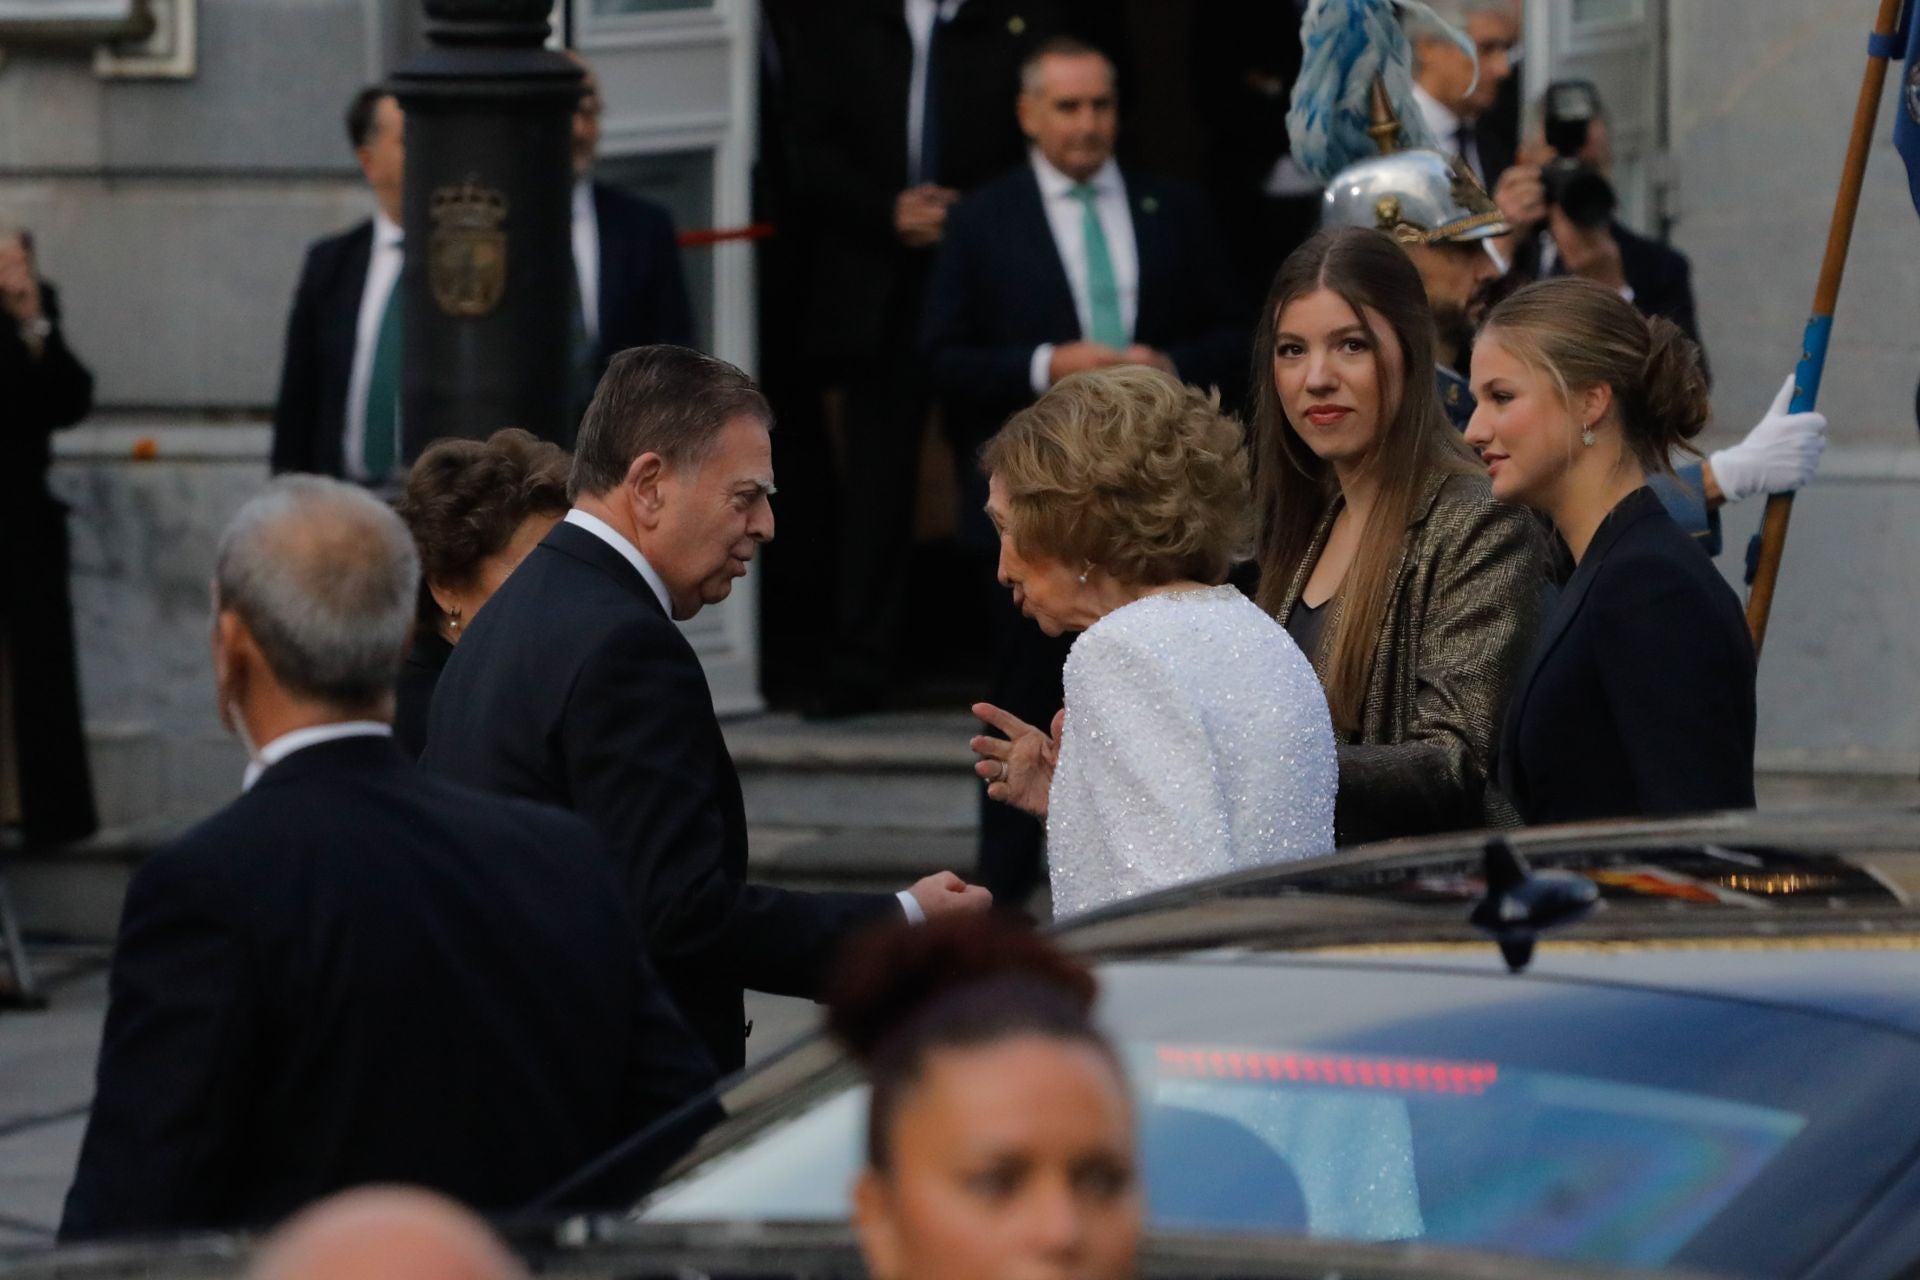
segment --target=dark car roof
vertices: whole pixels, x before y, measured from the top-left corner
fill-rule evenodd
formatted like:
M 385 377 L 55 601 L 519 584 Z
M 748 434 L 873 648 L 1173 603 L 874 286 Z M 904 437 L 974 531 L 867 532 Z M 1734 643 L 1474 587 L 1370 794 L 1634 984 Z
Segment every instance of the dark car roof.
M 1239 874 L 1135 900 L 1066 924 L 1059 939 L 1090 958 L 1258 956 L 1266 961 L 1445 967 L 1487 974 L 1506 968 L 1491 939 L 1466 921 L 1469 909 L 1485 891 L 1481 864 L 1489 840 L 1505 839 L 1537 871 L 1570 872 L 1597 883 L 1603 905 L 1585 920 L 1544 933 L 1528 977 L 1647 986 L 1800 1008 L 1920 1034 L 1920 805 L 1839 810 L 1715 815 L 1676 822 L 1609 823 L 1392 842 Z

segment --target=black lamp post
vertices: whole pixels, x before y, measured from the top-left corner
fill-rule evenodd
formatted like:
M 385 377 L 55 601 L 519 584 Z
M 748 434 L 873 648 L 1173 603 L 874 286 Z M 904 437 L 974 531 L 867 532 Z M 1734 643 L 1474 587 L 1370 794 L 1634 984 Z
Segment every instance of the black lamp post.
M 570 443 L 568 380 L 573 298 L 570 227 L 571 117 L 583 83 L 580 70 L 568 56 L 545 48 L 551 0 L 424 0 L 429 49 L 394 72 L 392 86 L 406 117 L 403 415 L 404 454 L 410 461 L 431 441 L 448 436 L 483 438 L 503 426 L 520 426 L 546 439 Z

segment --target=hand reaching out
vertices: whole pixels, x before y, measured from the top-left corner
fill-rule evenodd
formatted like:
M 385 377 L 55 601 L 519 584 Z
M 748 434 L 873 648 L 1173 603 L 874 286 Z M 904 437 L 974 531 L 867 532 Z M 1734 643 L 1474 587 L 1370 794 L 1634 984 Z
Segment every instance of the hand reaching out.
M 1007 735 L 1003 737 L 980 735 L 970 740 L 969 747 L 979 757 L 973 771 L 988 782 L 987 797 L 1025 811 L 1036 817 L 1045 817 L 1064 721 L 1064 709 L 1055 715 L 1050 732 L 1044 732 L 990 703 L 976 703 L 971 710 L 978 719 Z
M 993 895 L 984 887 L 968 884 L 952 872 L 943 871 L 923 878 L 908 889 L 928 921 L 941 917 L 983 913 L 990 909 Z

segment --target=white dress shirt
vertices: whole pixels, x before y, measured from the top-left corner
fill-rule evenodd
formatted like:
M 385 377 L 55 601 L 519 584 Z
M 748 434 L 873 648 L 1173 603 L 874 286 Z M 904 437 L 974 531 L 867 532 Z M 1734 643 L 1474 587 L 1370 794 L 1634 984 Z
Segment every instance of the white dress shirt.
M 1462 122 L 1458 116 L 1419 85 L 1414 84 L 1413 94 L 1427 128 L 1439 150 L 1450 156 L 1460 156 L 1483 186 L 1492 190 L 1478 151 L 1477 132 L 1474 146 L 1463 151 L 1459 136 Z
M 373 721 L 347 721 L 298 729 L 279 736 L 263 746 L 249 762 L 243 775 L 242 792 L 249 790 L 266 770 L 298 751 L 327 742 L 354 737 L 392 737 L 392 727 L 388 723 Z
M 599 518 L 575 507 L 564 517 L 565 521 L 583 529 L 605 542 L 623 556 L 647 582 L 671 618 L 672 609 L 663 580 L 637 548 L 616 530 Z M 915 924 L 925 923 L 925 913 L 909 891 L 902 891 L 896 895 L 909 922 Z
M 1076 181 L 1050 164 L 1037 149 L 1030 150 L 1030 158 L 1054 243 L 1064 266 L 1083 338 L 1092 332 L 1092 317 L 1087 276 L 1083 205 L 1072 193 Z M 1116 286 L 1123 327 L 1131 339 L 1137 320 L 1140 272 L 1138 248 L 1125 184 L 1117 164 L 1110 160 L 1088 180 L 1096 190 L 1095 209 L 1105 235 Z M 1035 349 L 1030 361 L 1030 381 L 1035 395 L 1043 394 L 1049 386 L 1048 367 L 1056 344 L 1043 344 Z
M 347 476 L 364 482 L 368 477 L 363 458 L 367 399 L 375 350 L 388 297 L 398 282 L 403 266 L 402 228 L 377 209 L 374 214 L 373 241 L 368 271 L 360 303 L 346 405 L 344 460 Z
M 575 507 L 564 518 L 565 522 L 584 529 L 616 550 L 643 578 L 658 600 L 669 618 L 673 617 L 672 605 L 664 581 L 635 545 L 602 519 Z
M 600 243 L 591 179 L 579 178 L 573 187 L 571 234 L 572 251 L 586 333 L 595 344 L 599 341 L 598 280 L 600 257 Z
M 907 133 L 909 183 L 920 183 L 921 146 L 924 125 L 929 58 L 936 13 L 947 22 L 952 20 L 966 0 L 905 0 L 905 17 L 912 43 L 913 56 L 909 87 Z

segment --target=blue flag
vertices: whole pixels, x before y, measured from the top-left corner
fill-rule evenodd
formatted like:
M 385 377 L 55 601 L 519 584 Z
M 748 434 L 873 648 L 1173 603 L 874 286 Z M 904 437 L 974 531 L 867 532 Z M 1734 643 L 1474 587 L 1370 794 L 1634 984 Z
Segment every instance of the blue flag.
M 1894 40 L 1892 56 L 1899 57 L 1904 49 L 1905 65 L 1897 82 L 1900 88 L 1895 112 L 1894 143 L 1907 168 L 1910 190 L 1916 209 L 1920 212 L 1920 22 L 1915 22 L 1915 10 L 1920 7 L 1920 0 L 1906 0 Z

